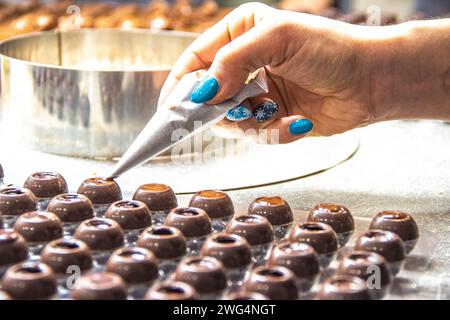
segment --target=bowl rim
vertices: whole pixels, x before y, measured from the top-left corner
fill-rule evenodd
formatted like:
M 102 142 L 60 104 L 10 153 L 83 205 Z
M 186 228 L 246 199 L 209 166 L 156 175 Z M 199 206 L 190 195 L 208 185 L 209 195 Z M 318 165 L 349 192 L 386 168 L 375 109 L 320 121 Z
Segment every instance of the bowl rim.
M 198 33 L 182 31 L 164 30 L 140 29 L 129 29 L 107 28 L 82 28 L 84 29 L 64 30 L 60 30 L 40 31 L 19 35 L 0 41 L 0 59 L 6 59 L 34 67 L 39 67 L 57 70 L 70 71 L 95 72 L 107 72 L 116 73 L 131 72 L 136 73 L 159 72 L 166 72 L 170 71 L 172 67 L 166 67 L 162 68 L 156 67 L 151 67 L 135 69 L 120 68 L 106 69 L 91 67 L 84 67 L 64 66 L 52 64 L 28 61 L 30 60 L 20 59 L 4 53 L 4 47 L 9 44 L 22 41 L 29 39 L 47 36 L 52 34 L 57 36 L 63 34 L 92 33 L 113 33 L 136 34 L 158 35 L 175 36 L 183 38 L 190 38 L 193 40 L 200 34 Z

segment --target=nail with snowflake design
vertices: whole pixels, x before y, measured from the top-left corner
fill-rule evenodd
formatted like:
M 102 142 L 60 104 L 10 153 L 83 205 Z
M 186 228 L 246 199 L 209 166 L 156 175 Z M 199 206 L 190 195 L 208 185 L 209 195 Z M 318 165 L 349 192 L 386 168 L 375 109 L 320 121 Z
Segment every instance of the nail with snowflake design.
M 273 118 L 277 115 L 278 111 L 278 106 L 274 101 L 270 100 L 266 101 L 265 101 L 257 106 L 257 107 L 253 112 L 253 116 L 257 122 L 264 122 L 269 120 Z

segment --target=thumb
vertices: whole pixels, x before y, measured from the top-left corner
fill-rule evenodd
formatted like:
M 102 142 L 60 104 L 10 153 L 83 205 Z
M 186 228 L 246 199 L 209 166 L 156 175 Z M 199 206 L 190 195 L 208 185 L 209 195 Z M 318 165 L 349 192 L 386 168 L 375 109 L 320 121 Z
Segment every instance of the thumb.
M 263 21 L 255 26 L 220 49 L 215 56 L 208 73 L 210 75 L 192 92 L 192 100 L 195 102 L 207 102 L 211 104 L 219 103 L 232 97 L 238 93 L 242 88 L 250 73 L 251 73 L 262 67 L 274 65 L 278 65 L 283 62 L 284 58 L 283 40 L 282 33 L 283 25 L 278 23 Z

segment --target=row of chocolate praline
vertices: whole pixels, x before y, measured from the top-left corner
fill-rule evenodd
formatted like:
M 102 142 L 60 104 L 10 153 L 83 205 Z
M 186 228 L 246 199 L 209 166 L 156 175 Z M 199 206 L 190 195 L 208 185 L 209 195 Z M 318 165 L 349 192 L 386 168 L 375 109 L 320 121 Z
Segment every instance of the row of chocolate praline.
M 295 224 L 291 208 L 282 197 L 261 197 L 251 203 L 248 214 L 236 216 L 231 198 L 225 192 L 209 190 L 199 192 L 192 197 L 188 207 L 178 207 L 177 198 L 170 187 L 160 184 L 149 184 L 139 187 L 130 201 L 122 200 L 122 193 L 117 183 L 109 179 L 93 178 L 83 181 L 76 194 L 68 193 L 67 183 L 58 173 L 40 172 L 30 176 L 22 187 L 7 186 L 0 191 L 0 219 L 4 220 L 5 229 L 0 230 L 0 268 L 2 273 L 6 271 L 1 283 L 3 290 L 14 299 L 64 298 L 85 299 L 123 299 L 127 297 L 137 299 L 216 299 L 226 297 L 230 299 L 294 299 L 306 297 L 318 281 L 321 273 L 337 255 L 338 249 L 344 246 L 354 230 L 354 222 L 349 210 L 341 205 L 320 204 L 311 211 L 306 222 Z M 417 225 L 409 214 L 396 211 L 383 211 L 375 217 L 368 232 L 359 237 L 352 252 L 341 258 L 333 275 L 320 285 L 316 296 L 321 299 L 358 299 L 381 298 L 388 292 L 393 277 L 401 268 L 407 253 L 411 251 L 418 238 Z M 367 269 L 376 265 L 381 272 L 381 287 L 369 288 L 367 281 L 372 274 Z

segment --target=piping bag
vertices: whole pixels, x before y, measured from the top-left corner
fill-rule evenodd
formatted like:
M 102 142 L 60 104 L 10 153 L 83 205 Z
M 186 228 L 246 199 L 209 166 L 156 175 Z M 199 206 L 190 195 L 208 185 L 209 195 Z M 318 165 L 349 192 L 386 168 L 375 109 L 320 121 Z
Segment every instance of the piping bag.
M 241 91 L 236 95 L 230 99 L 222 103 L 214 105 L 199 104 L 191 101 L 191 95 L 193 90 L 207 75 L 207 70 L 200 70 L 184 75 L 179 82 L 158 107 L 157 111 L 143 130 L 138 136 L 121 158 L 109 176 L 111 178 L 115 178 L 132 168 L 148 161 L 154 157 L 195 134 L 221 120 L 228 110 L 242 103 L 245 99 L 257 96 L 268 92 L 265 70 L 261 69 L 250 75 Z M 184 134 L 180 140 L 178 134 L 173 134 L 176 132 L 183 132 Z M 201 125 L 197 126 L 200 121 Z

